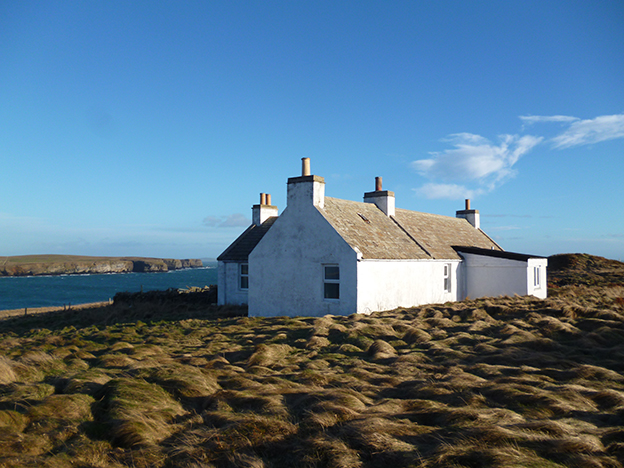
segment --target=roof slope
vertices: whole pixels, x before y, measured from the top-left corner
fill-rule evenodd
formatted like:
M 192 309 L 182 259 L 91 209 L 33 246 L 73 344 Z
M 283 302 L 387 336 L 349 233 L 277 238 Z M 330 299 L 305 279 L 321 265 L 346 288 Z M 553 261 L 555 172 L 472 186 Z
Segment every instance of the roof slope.
M 217 259 L 219 261 L 232 261 L 234 262 L 247 261 L 248 257 L 251 252 L 278 218 L 279 217 L 269 217 L 265 222 L 260 225 L 253 224 L 238 237 Z
M 362 253 L 363 259 L 462 259 L 452 246 L 479 247 L 483 249 L 501 250 L 498 245 L 479 229 L 475 229 L 467 220 L 400 209 L 397 208 L 395 217 L 388 217 L 373 204 L 325 197 L 325 206 L 320 211 L 347 243 Z
M 320 210 L 322 214 L 347 243 L 361 252 L 363 258 L 374 259 L 427 259 L 431 257 L 399 227 L 395 221 L 387 216 L 373 204 L 325 197 L 324 208 Z
M 395 218 L 400 225 L 434 258 L 439 259 L 460 259 L 453 246 L 478 247 L 484 249 L 501 251 L 502 249 L 480 229 L 475 229 L 466 219 L 418 212 L 401 209 L 396 209 Z

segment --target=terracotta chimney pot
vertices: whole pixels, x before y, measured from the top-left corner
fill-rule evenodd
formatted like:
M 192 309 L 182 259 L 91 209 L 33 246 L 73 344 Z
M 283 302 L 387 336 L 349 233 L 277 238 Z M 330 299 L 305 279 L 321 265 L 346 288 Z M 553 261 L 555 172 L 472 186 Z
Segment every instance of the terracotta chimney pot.
M 311 175 L 310 166 L 310 158 L 302 158 L 302 176 L 307 176 Z
M 375 177 L 375 191 L 382 191 L 382 177 Z

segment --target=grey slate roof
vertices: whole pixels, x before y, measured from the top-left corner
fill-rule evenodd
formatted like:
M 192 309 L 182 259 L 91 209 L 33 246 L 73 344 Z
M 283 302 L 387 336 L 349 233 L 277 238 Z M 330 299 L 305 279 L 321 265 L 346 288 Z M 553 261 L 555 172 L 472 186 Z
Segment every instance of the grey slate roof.
M 395 217 L 388 217 L 373 204 L 325 197 L 325 206 L 320 211 L 328 221 L 347 243 L 361 252 L 364 259 L 462 259 L 452 246 L 462 246 L 501 251 L 502 249 L 480 229 L 475 229 L 467 220 L 400 209 L 396 209 Z
M 277 219 L 277 217 L 270 217 L 266 221 L 260 225 L 255 225 L 253 224 L 238 237 L 217 259 L 218 261 L 231 262 L 246 262 L 250 253 L 255 247 Z

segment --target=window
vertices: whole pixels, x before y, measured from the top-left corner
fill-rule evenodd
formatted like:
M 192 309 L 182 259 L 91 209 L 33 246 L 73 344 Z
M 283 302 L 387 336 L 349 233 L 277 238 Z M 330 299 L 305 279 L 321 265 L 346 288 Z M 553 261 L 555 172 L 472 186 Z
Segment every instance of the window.
M 541 284 L 540 277 L 540 268 L 541 267 L 537 266 L 535 267 L 534 268 L 534 287 L 536 288 L 540 288 Z
M 444 291 L 447 292 L 451 292 L 451 264 L 444 264 L 444 272 L 443 276 L 444 280 Z
M 339 265 L 324 265 L 323 269 L 324 273 L 324 299 L 339 299 L 340 279 Z
M 240 289 L 245 290 L 249 288 L 248 264 L 244 263 L 245 264 L 240 264 L 240 273 L 239 275 L 240 279 L 239 286 L 240 284 Z

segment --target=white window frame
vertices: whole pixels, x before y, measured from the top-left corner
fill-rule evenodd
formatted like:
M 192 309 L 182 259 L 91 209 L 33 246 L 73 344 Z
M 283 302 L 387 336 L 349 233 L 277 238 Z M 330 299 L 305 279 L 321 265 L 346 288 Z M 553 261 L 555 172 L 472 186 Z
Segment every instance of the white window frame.
M 323 289 L 323 299 L 327 301 L 340 301 L 340 268 L 338 264 L 323 264 L 322 267 Z M 337 296 L 339 297 L 327 297 L 327 285 L 334 285 L 334 284 L 338 285 Z M 328 278 L 327 275 L 328 271 L 327 270 L 328 266 L 330 268 L 336 268 L 338 273 L 337 278 Z
M 534 288 L 537 289 L 541 289 L 541 267 L 539 266 L 534 266 Z
M 451 282 L 452 276 L 451 274 L 452 270 L 452 266 L 449 262 L 444 264 L 443 275 L 443 288 L 445 292 L 449 292 L 449 294 L 452 290 L 452 280 Z
M 239 263 L 238 280 L 238 286 L 241 291 L 247 291 L 249 288 L 249 263 Z M 246 286 L 243 285 L 245 282 Z

